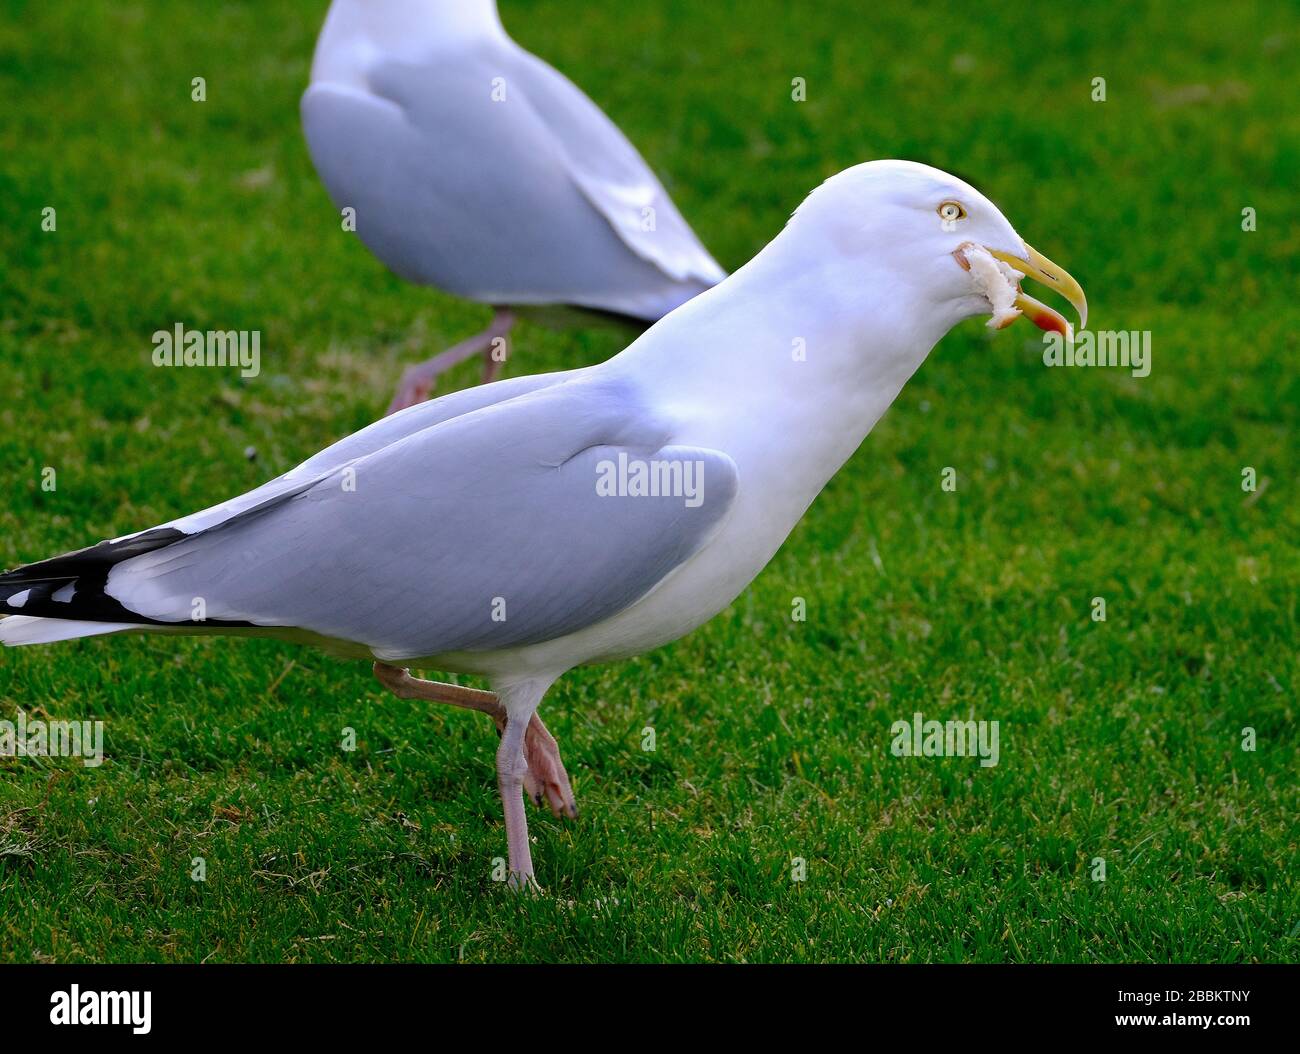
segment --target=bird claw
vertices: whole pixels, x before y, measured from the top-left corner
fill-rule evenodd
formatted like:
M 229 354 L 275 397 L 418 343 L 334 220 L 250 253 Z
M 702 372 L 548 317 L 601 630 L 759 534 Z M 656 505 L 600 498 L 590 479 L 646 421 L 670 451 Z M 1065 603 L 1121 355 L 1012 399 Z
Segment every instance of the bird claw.
M 568 817 L 576 820 L 578 810 L 567 772 L 560 757 L 557 743 L 535 713 L 525 734 L 525 755 L 527 770 L 524 776 L 524 786 L 536 806 L 540 806 L 544 799 L 555 818 Z
M 578 811 L 569 778 L 560 756 L 557 743 L 538 715 L 534 713 L 525 732 L 524 757 L 526 768 L 523 778 L 524 790 L 538 808 L 545 802 L 556 818 L 566 817 L 576 820 Z M 408 670 L 377 661 L 373 665 L 374 674 L 383 686 L 400 698 L 431 698 L 417 686 L 430 684 L 413 677 Z M 499 737 L 503 734 L 508 719 L 503 708 L 491 714 Z
M 571 790 L 568 786 L 567 775 L 564 776 L 562 785 L 559 781 L 542 783 L 529 775 L 525 775 L 525 786 L 535 806 L 540 808 L 544 801 L 554 817 L 576 819 L 579 814 Z
M 559 754 L 558 745 L 535 713 L 525 734 L 525 759 L 527 767 L 523 777 L 524 790 L 535 806 L 540 808 L 545 803 L 556 818 L 577 819 L 579 813 L 568 775 Z M 504 733 L 505 719 L 496 721 L 498 736 Z
M 516 892 L 540 895 L 544 891 L 531 872 L 516 872 L 510 874 L 506 884 L 509 889 Z

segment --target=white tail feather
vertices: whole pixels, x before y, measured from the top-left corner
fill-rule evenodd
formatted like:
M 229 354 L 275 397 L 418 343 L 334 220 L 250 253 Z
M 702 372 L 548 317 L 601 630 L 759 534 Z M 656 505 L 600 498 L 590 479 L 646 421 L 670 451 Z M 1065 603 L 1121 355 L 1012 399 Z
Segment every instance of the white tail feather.
M 9 646 L 16 646 L 54 642 L 77 638 L 117 632 L 140 628 L 131 624 L 57 619 L 19 615 L 0 618 L 0 643 Z

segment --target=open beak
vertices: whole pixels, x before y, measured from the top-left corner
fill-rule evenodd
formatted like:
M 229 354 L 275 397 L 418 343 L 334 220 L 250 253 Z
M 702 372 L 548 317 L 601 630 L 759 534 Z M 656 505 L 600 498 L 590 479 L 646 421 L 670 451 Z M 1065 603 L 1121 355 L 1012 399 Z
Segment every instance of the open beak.
M 1052 289 L 1066 299 L 1078 311 L 1080 318 L 1079 329 L 1087 328 L 1087 301 L 1081 286 L 1069 273 L 1026 244 L 1026 257 L 1022 258 L 993 249 L 987 249 L 993 257 Z M 1060 332 L 1068 340 L 1073 340 L 1073 332 L 1068 322 L 1059 312 L 1019 290 L 1017 285 L 1017 296 L 1013 305 L 1042 330 Z

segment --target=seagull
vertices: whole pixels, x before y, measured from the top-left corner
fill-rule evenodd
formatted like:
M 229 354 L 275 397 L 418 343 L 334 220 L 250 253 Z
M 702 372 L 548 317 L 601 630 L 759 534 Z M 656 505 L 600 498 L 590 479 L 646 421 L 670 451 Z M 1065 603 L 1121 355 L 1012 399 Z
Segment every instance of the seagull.
M 573 816 L 574 796 L 554 739 L 537 717 L 540 702 L 559 677 L 575 666 L 630 657 L 680 638 L 728 606 L 768 563 L 824 485 L 855 451 L 935 344 L 962 319 L 990 313 L 999 327 L 1018 316 L 996 307 L 990 289 L 1045 329 L 1070 331 L 1062 315 L 1018 289 L 1029 275 L 1074 304 L 1086 325 L 1086 301 L 1076 280 L 1024 242 L 996 206 L 968 183 L 912 161 L 876 161 L 849 168 L 808 195 L 779 235 L 739 271 L 654 324 L 625 350 L 601 365 L 471 387 L 383 418 L 258 488 L 197 514 L 0 574 L 0 642 L 19 646 L 117 632 L 252 634 L 305 643 L 372 662 L 379 682 L 398 695 L 487 712 L 501 732 L 496 764 L 513 886 L 535 884 L 522 794 Z M 490 691 L 416 678 L 410 666 L 486 677 Z
M 485 357 L 484 380 L 493 380 L 505 355 L 508 335 L 520 308 L 556 317 L 572 307 L 628 320 L 642 329 L 726 276 L 697 238 L 644 160 L 615 124 L 572 81 L 509 39 L 492 0 L 334 0 L 319 38 L 300 112 L 311 157 L 331 199 L 372 253 L 401 277 L 494 307 L 488 328 L 406 371 L 389 408 L 390 413 L 427 398 L 439 373 L 478 353 Z

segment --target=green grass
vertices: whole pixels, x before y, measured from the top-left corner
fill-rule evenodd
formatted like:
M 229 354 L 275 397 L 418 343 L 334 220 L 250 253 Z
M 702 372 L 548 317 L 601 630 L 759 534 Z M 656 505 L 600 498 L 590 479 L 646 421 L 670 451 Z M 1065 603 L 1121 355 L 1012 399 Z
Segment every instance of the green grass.
M 972 321 L 944 341 L 754 585 L 721 616 L 678 644 L 622 665 L 572 671 L 545 705 L 584 810 L 575 824 L 529 809 L 543 898 L 518 898 L 490 879 L 491 859 L 504 853 L 487 721 L 384 695 L 364 666 L 261 640 L 111 638 L 0 653 L 0 714 L 106 720 L 107 761 L 0 759 L 0 960 L 738 960 L 1293 961 L 1300 959 L 1298 683 L 1296 177 L 1300 167 L 1300 23 L 1287 5 L 1135 2 L 1040 7 L 748 2 L 744 14 L 684 0 L 602 5 L 501 0 L 513 36 L 575 78 L 636 141 L 722 264 L 734 269 L 770 239 L 805 193 L 830 173 L 870 157 L 907 156 L 959 172 L 986 190 L 1030 242 L 1070 269 L 1088 289 L 1095 327 L 1153 331 L 1153 374 L 1045 369 L 1024 323 L 994 336 Z M 210 3 L 0 1 L 0 386 L 0 564 L 11 566 L 167 520 L 253 486 L 376 416 L 404 364 L 481 327 L 487 309 L 399 282 L 344 233 L 309 165 L 296 114 L 325 0 Z M 151 367 L 150 333 L 174 325 L 262 330 L 263 375 Z M 1001 721 L 1001 764 L 893 758 L 889 725 L 914 713 Z M 601 362 L 625 342 L 620 331 L 520 326 L 510 373 Z M 1242 493 L 1242 466 L 1258 470 L 1260 491 Z M 208 102 L 189 100 L 193 76 L 207 77 Z M 957 493 L 939 489 L 944 466 L 958 469 Z M 57 232 L 39 230 L 43 207 L 57 207 Z M 808 102 L 790 101 L 794 76 L 807 78 Z M 791 622 L 792 597 L 807 598 L 807 622 Z M 1093 596 L 1107 598 L 1107 621 L 1089 619 Z M 807 881 L 790 881 L 791 857 L 807 860 Z M 1258 231 L 1240 230 L 1245 206 L 1258 210 Z M 189 878 L 195 856 L 207 860 L 207 882 Z

